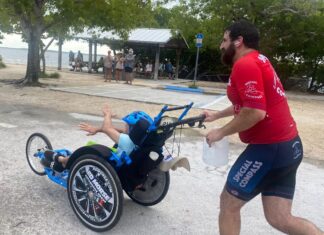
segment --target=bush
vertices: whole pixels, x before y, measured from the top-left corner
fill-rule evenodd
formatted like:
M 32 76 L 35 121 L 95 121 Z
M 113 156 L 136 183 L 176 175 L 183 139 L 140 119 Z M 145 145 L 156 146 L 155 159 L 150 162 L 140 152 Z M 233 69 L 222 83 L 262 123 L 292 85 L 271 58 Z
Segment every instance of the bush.
M 5 68 L 6 66 L 1 60 L 0 63 L 0 68 Z
M 60 74 L 56 72 L 52 73 L 48 73 L 50 74 L 46 73 L 40 72 L 39 77 L 42 78 L 59 78 L 60 76 Z
M 2 59 L 2 56 L 0 54 L 0 68 L 5 68 L 7 66 L 3 63 Z
M 198 89 L 198 86 L 195 84 L 193 83 L 187 86 L 189 87 L 187 88 Z

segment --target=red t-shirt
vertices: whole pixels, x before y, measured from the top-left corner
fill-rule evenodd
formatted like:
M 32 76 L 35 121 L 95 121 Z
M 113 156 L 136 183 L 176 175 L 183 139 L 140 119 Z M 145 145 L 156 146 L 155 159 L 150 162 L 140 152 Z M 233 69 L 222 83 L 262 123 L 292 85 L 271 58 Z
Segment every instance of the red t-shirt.
M 273 143 L 291 140 L 298 134 L 296 124 L 290 112 L 282 84 L 271 64 L 268 59 L 257 51 L 253 51 L 245 55 L 235 62 L 232 70 L 227 88 L 227 94 L 234 107 L 235 115 L 239 113 L 242 107 L 254 108 L 266 111 L 266 115 L 265 118 L 249 129 L 239 133 L 240 138 L 244 143 L 261 144 Z

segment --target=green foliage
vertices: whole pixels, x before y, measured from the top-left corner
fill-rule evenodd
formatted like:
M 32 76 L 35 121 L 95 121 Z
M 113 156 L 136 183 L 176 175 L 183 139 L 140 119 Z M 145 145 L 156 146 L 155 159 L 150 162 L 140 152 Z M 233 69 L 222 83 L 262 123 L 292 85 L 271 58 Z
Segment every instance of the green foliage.
M 4 0 L 0 0 L 0 30 L 3 32 L 22 32 L 23 37 L 28 44 L 29 50 L 29 55 L 27 65 L 28 66 L 25 78 L 29 84 L 38 84 L 39 58 L 40 39 L 49 36 L 63 39 L 67 39 L 71 37 L 71 31 L 80 32 L 87 28 L 99 27 L 103 30 L 113 30 L 120 35 L 125 38 L 129 30 L 135 27 L 152 22 L 151 11 L 152 5 L 150 0 L 89 0 Z
M 0 54 L 0 68 L 5 68 L 7 66 L 3 63 L 2 59 L 2 56 Z
M 253 0 L 249 1 L 241 0 L 182 0 L 179 5 L 171 9 L 169 13 L 163 9 L 158 9 L 155 17 L 158 23 L 164 26 L 175 29 L 179 29 L 187 40 L 190 46 L 190 50 L 187 56 L 191 58 L 189 63 L 193 68 L 196 49 L 195 44 L 195 35 L 198 33 L 204 33 L 203 46 L 201 49 L 199 71 L 214 71 L 218 73 L 228 72 L 227 68 L 221 65 L 219 58 L 219 45 L 223 35 L 224 29 L 234 21 L 243 18 L 252 22 L 258 27 L 261 37 L 260 45 L 261 51 L 270 59 L 277 70 L 283 82 L 291 76 L 310 77 L 318 83 L 324 79 L 321 70 L 324 59 L 324 1 L 320 0 L 291 0 L 287 1 L 277 0 Z
M 46 73 L 40 72 L 39 75 L 40 78 L 52 78 L 56 79 L 60 78 L 60 74 L 56 72 L 50 73 Z
M 0 62 L 0 69 L 3 68 L 7 67 L 6 66 L 1 60 Z
M 193 84 L 189 84 L 188 87 L 188 88 L 197 89 L 199 88 L 196 84 L 192 83 Z

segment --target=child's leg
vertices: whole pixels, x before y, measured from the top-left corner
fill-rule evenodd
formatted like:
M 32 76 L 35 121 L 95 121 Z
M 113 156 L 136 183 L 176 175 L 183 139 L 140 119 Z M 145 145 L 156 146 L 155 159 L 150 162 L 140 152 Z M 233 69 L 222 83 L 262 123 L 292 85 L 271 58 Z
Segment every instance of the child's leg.
M 69 159 L 69 157 L 62 156 L 58 156 L 58 162 L 60 162 L 65 169 L 67 163 Z

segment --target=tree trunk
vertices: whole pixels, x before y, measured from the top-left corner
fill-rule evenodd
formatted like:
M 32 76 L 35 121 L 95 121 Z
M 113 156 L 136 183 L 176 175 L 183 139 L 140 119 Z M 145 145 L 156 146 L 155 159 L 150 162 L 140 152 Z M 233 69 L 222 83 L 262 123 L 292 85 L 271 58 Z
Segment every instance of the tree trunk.
M 25 77 L 23 83 L 29 85 L 38 85 L 39 83 L 40 60 L 39 54 L 39 50 L 41 34 L 41 29 L 36 26 L 32 26 L 29 32 L 28 43 L 28 51 L 27 68 Z
M 46 66 L 45 53 L 54 40 L 54 37 L 53 37 L 50 42 L 49 42 L 45 48 L 44 49 L 45 44 L 41 41 L 40 42 L 40 48 L 41 52 L 40 55 L 40 59 L 42 62 L 43 67 L 42 71 L 45 75 L 46 71 Z
M 58 70 L 62 70 L 62 50 L 63 40 L 60 36 L 58 43 L 58 47 L 59 45 L 58 50 Z
M 40 72 L 44 73 L 45 75 L 46 71 L 46 64 L 45 55 L 45 51 L 43 47 L 43 43 L 42 42 L 40 48 L 41 52 L 40 55 L 40 59 L 42 62 L 42 70 Z

